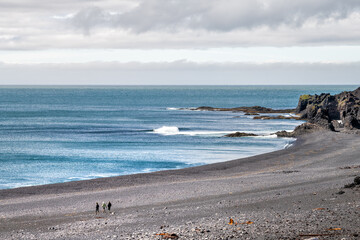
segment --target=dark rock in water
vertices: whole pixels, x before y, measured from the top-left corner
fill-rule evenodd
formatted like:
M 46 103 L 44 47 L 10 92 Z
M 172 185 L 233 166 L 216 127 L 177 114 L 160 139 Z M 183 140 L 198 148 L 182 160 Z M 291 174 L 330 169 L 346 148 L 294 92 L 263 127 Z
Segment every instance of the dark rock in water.
M 299 126 L 296 127 L 293 132 L 280 131 L 275 133 L 278 137 L 297 137 L 302 135 L 319 131 L 323 131 L 328 129 L 322 127 L 321 125 L 310 123 L 304 123 Z
M 278 137 L 295 137 L 293 133 L 294 132 L 281 131 L 279 131 L 275 133 L 277 136 Z
M 235 132 L 235 133 L 228 134 L 223 137 L 241 137 L 254 136 L 258 136 L 258 135 L 250 133 L 239 132 Z
M 295 109 L 274 109 L 258 106 L 246 107 L 226 108 L 215 108 L 207 106 L 201 106 L 201 107 L 189 109 L 191 110 L 210 111 L 226 111 L 239 112 L 243 112 L 248 113 L 252 115 L 256 115 L 258 113 L 290 113 L 295 111 Z
M 292 116 L 288 117 L 280 115 L 276 116 L 269 116 L 263 115 L 265 116 L 257 116 L 252 119 L 256 119 L 266 120 L 277 119 L 287 119 L 287 120 L 289 119 L 302 120 L 298 117 L 296 117 Z
M 336 128 L 343 128 L 351 130 L 354 129 L 360 129 L 360 88 L 353 91 L 345 92 L 336 95 L 332 95 L 323 93 L 319 95 L 302 95 L 299 100 L 298 105 L 295 112 L 300 114 L 301 119 L 307 120 L 311 123 L 319 125 L 325 129 L 332 130 L 332 131 Z
M 257 113 L 247 112 L 249 113 L 245 113 L 244 115 L 260 115 Z

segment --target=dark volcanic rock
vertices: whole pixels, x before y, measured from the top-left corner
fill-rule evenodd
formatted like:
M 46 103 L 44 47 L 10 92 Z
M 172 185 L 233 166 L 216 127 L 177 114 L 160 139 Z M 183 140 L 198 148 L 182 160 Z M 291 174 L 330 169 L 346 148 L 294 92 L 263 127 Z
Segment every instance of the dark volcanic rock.
M 258 115 L 260 114 L 256 113 L 248 112 L 250 113 L 246 113 L 243 115 Z
M 343 187 L 345 188 L 353 188 L 360 185 L 360 176 L 356 176 L 358 177 L 355 177 L 353 183 L 347 184 Z
M 254 136 L 258 136 L 258 135 L 250 133 L 239 132 L 235 132 L 235 133 L 228 134 L 223 137 L 241 137 Z
M 281 131 L 274 133 L 279 137 L 298 137 L 298 136 L 306 134 L 311 133 L 318 131 L 324 131 L 328 129 L 322 127 L 321 125 L 310 123 L 304 123 L 299 126 L 296 127 L 293 132 Z
M 356 90 L 348 92 L 343 92 L 339 94 L 335 95 L 325 94 L 325 93 L 318 95 L 302 95 L 299 100 L 298 105 L 296 109 L 296 113 L 300 114 L 300 118 L 307 120 L 311 123 L 317 124 L 326 129 L 334 130 L 334 123 L 337 128 L 343 127 L 346 129 L 360 129 L 360 88 L 356 89 Z
M 277 136 L 278 137 L 295 137 L 293 133 L 294 132 L 281 131 L 279 131 L 275 133 Z
M 192 108 L 191 110 L 210 111 L 226 111 L 241 112 L 250 113 L 247 115 L 251 114 L 260 113 L 290 113 L 295 111 L 295 109 L 274 109 L 258 106 L 246 107 L 226 108 L 215 108 L 207 106 L 203 106 L 196 108 Z
M 354 178 L 354 182 L 356 185 L 360 185 L 360 176 L 358 176 Z
M 263 115 L 265 116 L 257 116 L 252 119 L 256 119 L 266 120 L 277 119 L 289 119 L 302 120 L 298 117 L 294 117 L 292 116 L 290 117 L 286 117 L 281 115 L 275 116 L 267 116 Z

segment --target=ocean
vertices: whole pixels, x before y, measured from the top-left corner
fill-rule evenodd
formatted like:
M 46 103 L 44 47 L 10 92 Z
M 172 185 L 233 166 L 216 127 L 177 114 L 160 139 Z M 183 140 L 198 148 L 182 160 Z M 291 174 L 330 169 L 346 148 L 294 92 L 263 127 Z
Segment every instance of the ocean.
M 0 189 L 12 188 L 131 174 L 183 168 L 247 157 L 285 148 L 292 143 L 295 139 L 279 138 L 270 134 L 282 130 L 290 131 L 303 122 L 295 120 L 254 120 L 240 112 L 222 112 L 194 111 L 181 108 L 190 108 L 202 106 L 225 107 L 252 106 L 256 105 L 278 109 L 295 108 L 300 94 L 319 94 L 323 92 L 335 94 L 345 90 L 353 90 L 358 86 L 133 86 L 111 87 L 11 87 L 2 86 L 0 90 Z M 228 138 L 222 136 L 237 131 L 260 134 L 256 137 Z

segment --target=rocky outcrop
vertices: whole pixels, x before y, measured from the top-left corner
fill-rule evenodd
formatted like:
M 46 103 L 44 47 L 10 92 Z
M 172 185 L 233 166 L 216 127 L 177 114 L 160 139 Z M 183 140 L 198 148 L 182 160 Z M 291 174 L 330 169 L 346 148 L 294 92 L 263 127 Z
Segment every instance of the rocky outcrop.
M 325 131 L 329 129 L 324 128 L 320 125 L 312 123 L 303 123 L 295 128 L 294 131 L 290 132 L 285 131 L 281 131 L 274 133 L 279 137 L 297 137 L 306 134 L 321 131 Z
M 258 106 L 246 107 L 226 108 L 217 108 L 206 106 L 202 106 L 197 108 L 192 108 L 189 110 L 208 111 L 226 111 L 239 112 L 243 112 L 247 114 L 248 115 L 256 115 L 256 113 L 290 113 L 295 111 L 295 109 L 274 109 Z
M 267 120 L 278 119 L 284 119 L 288 120 L 290 119 L 301 120 L 299 119 L 301 118 L 292 116 L 288 117 L 280 115 L 276 116 L 268 116 L 264 115 L 262 116 L 257 116 L 252 118 L 255 119 Z
M 349 130 L 360 129 L 360 88 L 353 91 L 345 92 L 335 95 L 326 94 L 324 93 L 320 95 L 302 95 L 299 100 L 298 105 L 295 111 L 296 113 L 300 114 L 300 118 L 309 122 L 320 126 L 325 129 L 334 130 L 336 126 L 336 128 L 343 128 Z
M 223 137 L 241 137 L 254 136 L 258 136 L 258 135 L 250 133 L 239 132 L 235 132 L 235 133 L 228 134 Z

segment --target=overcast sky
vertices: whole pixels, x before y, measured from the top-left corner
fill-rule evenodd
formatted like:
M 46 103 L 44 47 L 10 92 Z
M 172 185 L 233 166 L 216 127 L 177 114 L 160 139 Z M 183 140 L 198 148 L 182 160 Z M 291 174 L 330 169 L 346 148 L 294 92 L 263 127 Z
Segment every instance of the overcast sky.
M 360 0 L 175 0 L 27 0 L 0 0 L 0 84 L 77 84 L 108 84 L 112 85 L 175 84 L 213 84 L 217 85 L 238 84 L 360 84 Z

